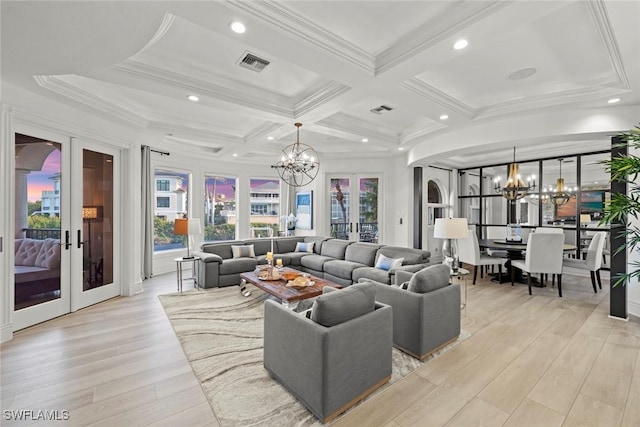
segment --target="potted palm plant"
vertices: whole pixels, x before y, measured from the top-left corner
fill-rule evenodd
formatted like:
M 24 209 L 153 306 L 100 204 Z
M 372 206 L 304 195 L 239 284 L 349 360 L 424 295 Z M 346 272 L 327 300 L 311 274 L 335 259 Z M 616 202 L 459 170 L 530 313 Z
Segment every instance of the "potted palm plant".
M 631 252 L 640 250 L 640 228 L 630 220 L 633 218 L 640 219 L 640 187 L 637 180 L 640 170 L 640 157 L 633 154 L 628 154 L 613 157 L 604 161 L 606 169 L 611 175 L 611 182 L 625 182 L 629 185 L 627 194 L 617 193 L 612 194 L 610 202 L 606 204 L 603 218 L 599 223 L 604 224 L 626 224 L 626 228 L 621 232 L 624 238 L 624 244 L 614 250 L 613 254 L 629 249 Z M 617 275 L 613 286 L 626 285 L 633 277 L 640 278 L 640 262 L 634 261 L 630 263 L 631 271 Z M 640 126 L 617 136 L 622 140 L 628 141 L 629 147 L 640 151 Z

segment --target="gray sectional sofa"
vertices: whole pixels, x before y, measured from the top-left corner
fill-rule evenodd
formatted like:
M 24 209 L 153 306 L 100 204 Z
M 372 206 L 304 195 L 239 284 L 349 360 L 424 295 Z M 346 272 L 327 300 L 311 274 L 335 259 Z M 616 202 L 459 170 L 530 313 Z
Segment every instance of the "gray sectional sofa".
M 424 250 L 368 243 L 354 242 L 318 236 L 298 236 L 269 239 L 259 239 L 203 244 L 197 254 L 201 259 L 198 283 L 206 288 L 238 285 L 240 281 L 240 273 L 252 271 L 260 264 L 266 264 L 266 253 L 272 250 L 274 259 L 282 259 L 283 265 L 326 279 L 343 286 L 348 286 L 364 278 L 387 284 L 393 283 L 396 271 L 416 272 L 428 265 L 430 252 Z M 374 267 L 381 255 L 391 258 L 403 258 L 402 265 L 386 270 Z M 255 257 L 233 257 L 232 245 L 244 246 L 253 245 Z M 296 252 L 296 244 L 300 243 L 313 243 L 313 252 Z

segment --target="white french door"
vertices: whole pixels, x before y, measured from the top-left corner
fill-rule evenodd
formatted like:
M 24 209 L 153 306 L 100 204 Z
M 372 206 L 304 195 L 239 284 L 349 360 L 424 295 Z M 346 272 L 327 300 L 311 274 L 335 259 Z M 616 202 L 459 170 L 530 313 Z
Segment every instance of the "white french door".
M 113 201 L 118 200 L 120 151 L 69 137 L 18 125 L 14 135 L 16 159 L 14 204 L 15 212 L 14 234 L 15 238 L 13 329 L 18 330 L 82 308 L 120 294 L 119 282 L 114 274 L 118 258 L 113 256 L 119 246 L 116 232 L 119 219 Z
M 341 174 L 328 176 L 329 200 L 329 223 L 331 236 L 340 239 L 365 242 L 380 242 L 381 207 L 380 192 L 381 176 L 374 174 Z

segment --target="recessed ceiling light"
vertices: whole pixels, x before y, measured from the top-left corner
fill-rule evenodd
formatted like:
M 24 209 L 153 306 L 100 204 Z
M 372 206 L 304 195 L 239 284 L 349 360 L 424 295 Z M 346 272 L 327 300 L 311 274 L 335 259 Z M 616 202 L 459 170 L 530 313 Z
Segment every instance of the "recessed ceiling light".
M 468 45 L 468 41 L 464 39 L 460 39 L 462 40 L 458 40 L 453 46 L 454 49 L 458 50 L 466 48 Z
M 267 136 L 268 141 L 269 140 L 273 140 L 275 138 L 272 136 Z
M 232 156 L 234 157 L 238 157 L 238 153 L 233 153 Z
M 187 98 L 189 100 L 195 102 L 199 101 L 199 97 L 195 95 L 188 95 Z
M 362 138 L 362 141 L 363 143 L 367 143 L 369 141 L 368 138 Z
M 399 151 L 403 151 L 404 149 L 404 147 L 399 147 L 398 149 Z
M 235 21 L 230 24 L 230 26 L 231 30 L 235 32 L 235 33 L 242 34 L 246 32 L 246 28 L 244 24 L 243 23 L 238 21 Z
M 621 99 L 621 98 L 613 98 L 606 101 L 610 104 L 616 103 L 622 100 Z
M 442 120 L 446 120 L 450 117 L 449 116 L 445 114 L 441 114 L 443 115 L 440 115 L 439 119 Z

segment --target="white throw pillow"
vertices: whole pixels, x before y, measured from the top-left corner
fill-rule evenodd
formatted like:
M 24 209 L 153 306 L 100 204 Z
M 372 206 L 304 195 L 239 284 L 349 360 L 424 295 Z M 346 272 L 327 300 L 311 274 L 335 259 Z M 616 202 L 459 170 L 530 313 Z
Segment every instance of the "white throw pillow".
M 375 268 L 381 269 L 387 271 L 392 270 L 390 269 L 401 267 L 404 260 L 404 258 L 393 258 L 387 257 L 381 254 L 380 254 L 376 263 Z
M 252 244 L 250 245 L 231 245 L 233 256 L 233 258 L 240 258 L 242 257 L 255 258 L 254 245 Z
M 296 245 L 295 252 L 303 252 L 312 253 L 314 248 L 314 243 L 316 242 L 298 242 Z

